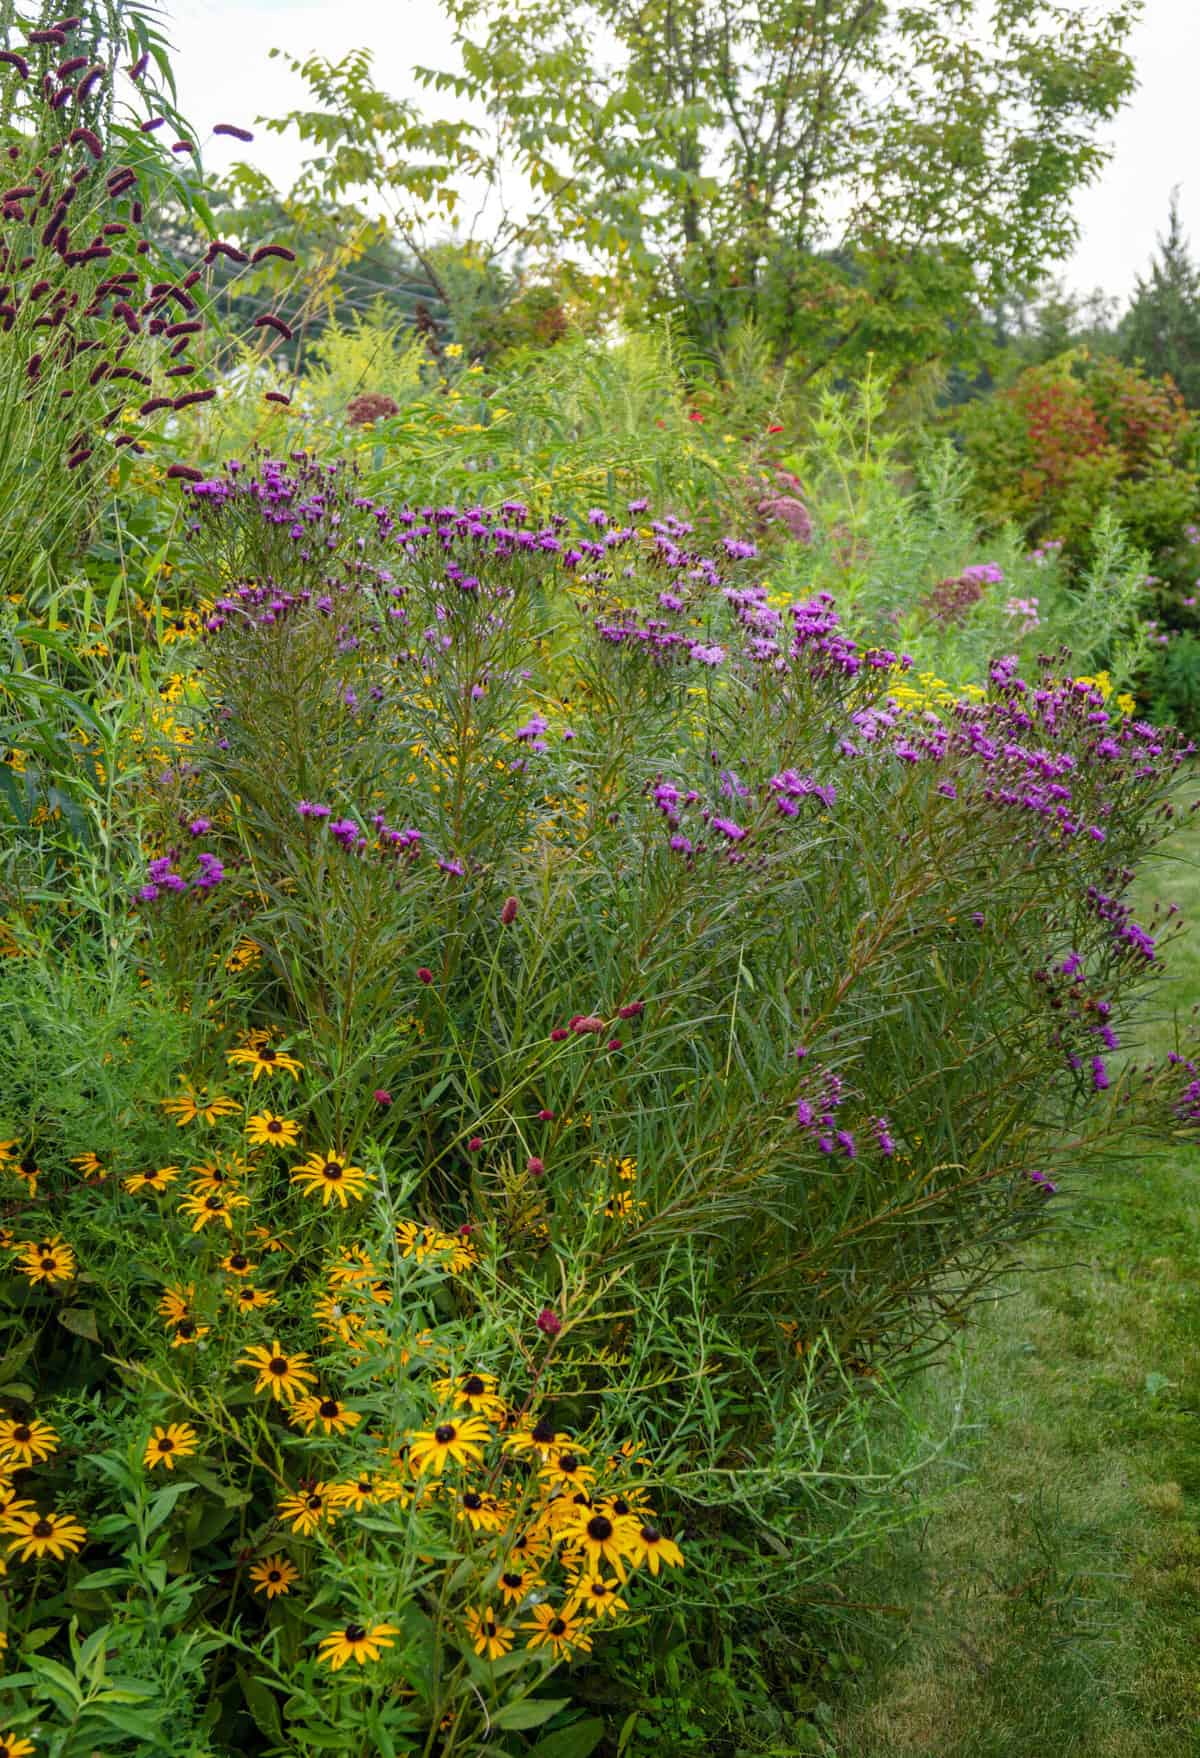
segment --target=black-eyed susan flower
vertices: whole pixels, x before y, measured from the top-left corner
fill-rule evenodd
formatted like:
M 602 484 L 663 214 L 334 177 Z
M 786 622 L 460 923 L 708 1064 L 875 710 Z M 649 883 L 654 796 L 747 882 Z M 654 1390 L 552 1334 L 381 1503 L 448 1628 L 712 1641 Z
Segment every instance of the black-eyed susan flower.
M 560 1536 L 585 1560 L 588 1571 L 596 1574 L 605 1563 L 613 1568 L 621 1581 L 625 1580 L 624 1559 L 631 1556 L 637 1542 L 638 1522 L 631 1516 L 613 1516 L 595 1506 L 573 1506 L 570 1516 L 559 1527 Z
M 281 1552 L 262 1559 L 249 1569 L 249 1578 L 254 1584 L 254 1592 L 265 1593 L 268 1599 L 288 1593 L 299 1577 L 299 1571 Z
M 86 1529 L 73 1518 L 54 1511 L 42 1514 L 35 1508 L 18 1508 L 11 1506 L 0 1518 L 0 1528 L 13 1535 L 8 1546 L 22 1561 L 47 1556 L 60 1560 L 80 1549 L 86 1538 Z
M 21 1180 L 25 1185 L 27 1192 L 31 1197 L 36 1195 L 38 1181 L 41 1174 L 35 1155 L 31 1152 L 18 1157 L 10 1155 L 4 1163 L 3 1169 Z
M 509 1519 L 508 1510 L 492 1495 L 469 1489 L 459 1495 L 455 1508 L 455 1519 L 466 1522 L 475 1531 L 495 1532 L 503 1530 Z
M 380 1274 L 379 1267 L 369 1252 L 359 1244 L 348 1247 L 328 1267 L 325 1273 L 330 1286 L 335 1289 L 368 1284 Z
M 541 1575 L 536 1569 L 524 1564 L 514 1564 L 511 1559 L 498 1578 L 497 1585 L 503 1599 L 508 1604 L 519 1605 L 533 1591 L 542 1585 Z
M 173 1470 L 176 1460 L 188 1457 L 196 1452 L 198 1438 L 196 1430 L 189 1423 L 174 1423 L 166 1426 L 156 1425 L 147 1441 L 144 1453 L 144 1464 L 151 1469 L 160 1464 L 168 1470 Z
M 192 1315 L 192 1305 L 195 1295 L 195 1284 L 173 1284 L 165 1287 L 157 1306 L 157 1311 L 170 1323 L 177 1323 Z
M 248 1282 L 228 1288 L 227 1297 L 236 1310 L 243 1312 L 261 1311 L 274 1303 L 275 1295 Z
M 76 1275 L 76 1261 L 73 1249 L 56 1234 L 49 1238 L 22 1246 L 17 1269 L 33 1283 L 45 1282 L 52 1286 L 58 1283 L 70 1281 Z
M 583 1450 L 578 1443 L 572 1442 L 563 1447 L 552 1447 L 546 1463 L 539 1472 L 540 1479 L 550 1487 L 575 1488 L 585 1488 L 594 1480 L 595 1472 L 585 1461 L 582 1455 Z
M 508 1567 L 535 1567 L 544 1561 L 550 1553 L 551 1543 L 542 1531 L 531 1525 L 515 1535 L 510 1544 L 508 1562 Z
M 280 1518 L 289 1521 L 294 1531 L 306 1537 L 326 1521 L 335 1517 L 337 1509 L 329 1494 L 330 1486 L 321 1480 L 306 1488 L 289 1493 L 278 1501 L 277 1510 Z
M 423 1226 L 412 1220 L 404 1220 L 397 1224 L 394 1235 L 404 1258 L 413 1258 L 420 1265 L 430 1256 L 441 1249 L 440 1241 L 444 1238 L 436 1228 Z
M 456 1408 L 465 1409 L 492 1422 L 499 1422 L 504 1418 L 506 1408 L 505 1401 L 497 1392 L 496 1376 L 469 1371 L 434 1382 L 433 1390 L 441 1399 L 449 1399 Z
M 193 1191 L 183 1198 L 178 1206 L 180 1213 L 185 1215 L 192 1223 L 191 1230 L 195 1233 L 209 1225 L 222 1225 L 228 1230 L 232 1230 L 232 1209 L 248 1206 L 249 1198 L 230 1187 L 223 1190 Z
M 353 1342 L 355 1332 L 361 1328 L 365 1321 L 364 1315 L 353 1308 L 344 1300 L 328 1294 L 314 1302 L 313 1313 L 326 1339 L 336 1338 L 347 1344 Z
M 258 1248 L 265 1253 L 280 1253 L 286 1249 L 284 1239 L 276 1236 L 266 1227 L 256 1224 L 250 1231 L 250 1236 L 258 1242 Z
M 0 1460 L 7 1471 L 17 1465 L 26 1467 L 51 1456 L 57 1449 L 59 1437 L 49 1424 L 36 1420 L 23 1420 L 8 1418 L 0 1421 Z
M 652 1575 L 657 1576 L 661 1566 L 682 1567 L 684 1562 L 683 1554 L 677 1543 L 664 1536 L 659 1528 L 647 1520 L 637 1528 L 635 1540 L 629 1554 L 634 1567 L 648 1567 Z
M 235 1113 L 240 1107 L 237 1102 L 223 1095 L 211 1093 L 206 1085 L 196 1086 L 181 1077 L 182 1093 L 158 1101 L 160 1105 L 174 1119 L 178 1128 L 197 1121 L 210 1125 L 215 1124 L 221 1117 Z
M 574 1584 L 568 1604 L 569 1609 L 585 1617 L 601 1620 L 615 1617 L 621 1612 L 630 1610 L 628 1604 L 621 1596 L 621 1583 L 616 1580 L 608 1580 L 598 1573 L 583 1573 Z
M 361 1200 L 367 1193 L 369 1175 L 360 1167 L 350 1164 L 341 1156 L 331 1152 L 327 1155 L 312 1153 L 303 1164 L 292 1168 L 291 1182 L 300 1185 L 306 1194 L 320 1194 L 324 1206 L 335 1198 L 343 1209 L 350 1200 Z
M 319 1658 L 335 1672 L 352 1660 L 361 1666 L 379 1660 L 382 1650 L 393 1646 L 392 1638 L 400 1633 L 398 1628 L 385 1623 L 368 1626 L 352 1622 L 322 1638 L 318 1648 Z
M 329 1489 L 329 1497 L 331 1504 L 338 1508 L 360 1513 L 364 1507 L 377 1500 L 399 1499 L 395 1496 L 381 1496 L 379 1484 L 367 1473 L 354 1479 L 332 1484 Z
M 189 1317 L 180 1320 L 173 1330 L 170 1345 L 173 1349 L 187 1347 L 198 1343 L 210 1333 L 211 1327 L 200 1323 L 194 1319 Z
M 239 1277 L 245 1277 L 252 1273 L 258 1266 L 244 1251 L 236 1248 L 231 1250 L 221 1262 L 220 1266 L 226 1273 Z
M 71 1162 L 79 1171 L 84 1178 L 102 1180 L 107 1176 L 107 1171 L 99 1157 L 94 1152 L 88 1151 L 71 1157 Z
M 33 1743 L 26 1739 L 11 1732 L 0 1733 L 0 1758 L 31 1758 L 35 1751 Z
M 226 1059 L 230 1066 L 246 1065 L 252 1069 L 252 1080 L 256 1083 L 262 1074 L 271 1075 L 277 1072 L 287 1072 L 297 1081 L 304 1065 L 292 1056 L 276 1049 L 266 1043 L 255 1043 L 226 1052 Z
M 238 1179 L 247 1171 L 245 1163 L 235 1156 L 224 1161 L 212 1160 L 190 1166 L 189 1170 L 193 1175 L 190 1187 L 193 1193 L 206 1193 L 212 1190 L 224 1191 L 237 1184 Z
M 480 1418 L 469 1416 L 464 1418 L 444 1421 L 431 1430 L 411 1432 L 408 1437 L 410 1465 L 419 1474 L 430 1473 L 438 1477 L 452 1463 L 463 1465 L 483 1462 L 482 1446 L 488 1438 L 488 1429 Z
M 359 1412 L 346 1406 L 339 1400 L 330 1396 L 311 1395 L 297 1400 L 290 1414 L 290 1420 L 309 1434 L 319 1424 L 326 1435 L 345 1432 L 360 1422 L 361 1416 Z
M 148 1193 L 154 1195 L 161 1194 L 175 1178 L 180 1175 L 180 1167 L 169 1165 L 152 1170 L 131 1175 L 122 1181 L 124 1189 L 134 1194 Z
M 537 1451 L 544 1461 L 555 1451 L 570 1445 L 571 1437 L 566 1431 L 557 1431 L 548 1418 L 543 1417 L 530 1427 L 527 1421 L 519 1422 L 505 1437 L 502 1443 L 504 1452 L 519 1454 L 528 1451 Z
M 225 969 L 232 974 L 240 974 L 253 967 L 261 961 L 262 954 L 260 946 L 244 936 L 238 941 L 225 961 Z
M 555 1659 L 569 1658 L 574 1651 L 591 1651 L 591 1639 L 583 1619 L 568 1605 L 558 1610 L 546 1602 L 530 1607 L 531 1619 L 520 1627 L 527 1633 L 527 1646 L 531 1649 L 541 1646 L 549 1646 Z
M 268 1111 L 251 1115 L 246 1126 L 246 1135 L 253 1146 L 267 1146 L 292 1147 L 299 1138 L 299 1125 L 295 1122 Z
M 512 1647 L 514 1636 L 513 1628 L 500 1622 L 491 1607 L 479 1608 L 470 1607 L 465 1613 L 464 1621 L 468 1637 L 476 1654 L 488 1660 L 501 1659 Z
M 317 1383 L 317 1375 L 310 1371 L 308 1354 L 300 1353 L 289 1355 L 284 1352 L 279 1341 L 275 1339 L 271 1347 L 251 1346 L 238 1360 L 238 1364 L 253 1367 L 259 1376 L 255 1386 L 256 1391 L 269 1391 L 273 1399 L 293 1403 L 299 1398 L 307 1395 L 306 1388 Z

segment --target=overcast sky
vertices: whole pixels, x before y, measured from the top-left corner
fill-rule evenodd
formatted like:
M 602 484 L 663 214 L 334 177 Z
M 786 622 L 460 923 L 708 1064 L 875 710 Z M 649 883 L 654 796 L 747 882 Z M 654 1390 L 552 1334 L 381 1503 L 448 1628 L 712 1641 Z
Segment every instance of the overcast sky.
M 278 115 L 303 101 L 303 88 L 269 52 L 272 47 L 337 56 L 356 46 L 372 48 L 378 82 L 398 95 L 416 95 L 412 64 L 452 65 L 449 31 L 434 0 L 367 0 L 367 5 L 346 5 L 343 0 L 164 0 L 176 48 L 181 107 L 203 137 L 205 125 L 221 120 L 253 127 L 256 115 Z M 1096 287 L 1125 299 L 1154 249 L 1156 233 L 1164 226 L 1172 185 L 1180 185 L 1183 219 L 1195 246 L 1200 247 L 1200 182 L 1195 105 L 1200 51 L 1200 0 L 1149 0 L 1131 43 L 1141 85 L 1108 134 L 1115 153 L 1100 181 L 1078 197 L 1076 212 L 1083 231 L 1079 250 L 1064 271 L 1068 283 L 1082 292 Z M 218 171 L 236 157 L 250 158 L 285 187 L 298 158 L 297 148 L 260 130 L 250 148 L 218 139 L 205 146 L 206 163 Z

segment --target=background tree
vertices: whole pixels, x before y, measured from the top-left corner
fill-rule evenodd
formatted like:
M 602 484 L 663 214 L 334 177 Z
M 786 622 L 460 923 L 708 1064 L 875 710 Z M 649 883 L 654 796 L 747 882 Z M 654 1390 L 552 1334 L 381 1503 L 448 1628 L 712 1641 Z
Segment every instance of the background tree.
M 1158 252 L 1152 260 L 1148 279 L 1138 278 L 1131 305 L 1120 326 L 1120 345 L 1122 357 L 1130 364 L 1140 364 L 1157 377 L 1169 373 L 1191 408 L 1200 407 L 1200 272 L 1193 261 L 1181 224 L 1177 189 L 1172 192 L 1167 231 L 1158 237 Z
M 1095 175 L 1106 155 L 1095 136 L 1132 88 L 1132 65 L 1123 47 L 1136 6 L 1116 3 L 1087 13 L 1051 0 L 938 0 L 900 7 L 872 0 L 463 0 L 447 0 L 462 60 L 462 74 L 422 72 L 427 83 L 480 105 L 496 130 L 497 149 L 488 171 L 513 163 L 545 210 L 540 231 L 627 266 L 638 308 L 681 316 L 694 340 L 711 348 L 743 318 L 767 330 L 778 359 L 798 356 L 806 372 L 875 348 L 896 361 L 968 354 L 978 341 L 969 315 L 1014 284 L 1030 284 L 1075 241 L 1071 194 Z

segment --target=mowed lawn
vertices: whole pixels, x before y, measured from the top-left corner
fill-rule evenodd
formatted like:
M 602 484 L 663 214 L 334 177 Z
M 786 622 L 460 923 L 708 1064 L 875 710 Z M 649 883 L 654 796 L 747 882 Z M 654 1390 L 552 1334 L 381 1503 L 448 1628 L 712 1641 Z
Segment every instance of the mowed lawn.
M 1063 1224 L 1003 1286 L 1003 1295 L 971 1334 L 964 1358 L 936 1370 L 916 1396 L 932 1428 L 962 1422 L 952 1454 L 923 1487 L 940 1493 L 933 1515 L 896 1554 L 893 1580 L 881 1583 L 909 1612 L 894 1653 L 872 1666 L 825 1730 L 830 1758 L 1179 1758 L 1200 1756 L 1200 1145 L 1190 1144 L 1090 1176 L 1082 1167 L 1061 1210 Z M 1161 1054 L 1175 1045 L 1171 1012 L 1187 1015 L 1200 999 L 1200 817 L 1197 813 L 1154 869 L 1139 898 L 1144 922 L 1155 898 L 1180 904 L 1189 928 L 1170 954 L 1171 979 L 1161 987 L 1145 1043 Z

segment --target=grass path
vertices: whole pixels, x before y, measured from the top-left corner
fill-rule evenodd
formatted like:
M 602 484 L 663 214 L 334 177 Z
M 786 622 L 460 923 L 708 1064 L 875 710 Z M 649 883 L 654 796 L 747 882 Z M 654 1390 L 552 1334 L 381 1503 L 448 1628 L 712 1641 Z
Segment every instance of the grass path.
M 907 1554 L 896 1553 L 896 1576 L 907 1579 L 908 1626 L 895 1654 L 872 1671 L 824 1729 L 832 1758 L 1200 1758 L 1200 1148 L 1192 1146 L 1083 1183 L 1066 1231 L 1048 1240 L 973 1331 L 964 1365 L 937 1370 L 919 1394 L 935 1430 L 961 1398 L 964 1430 L 954 1463 L 939 1468 L 943 1500 Z M 1179 859 L 1157 870 L 1158 895 L 1178 901 L 1191 924 L 1188 940 L 1174 946 L 1165 1005 L 1187 1011 L 1200 999 L 1200 840 L 1194 822 Z M 1155 1035 L 1159 1050 L 1173 1043 L 1165 1024 Z

